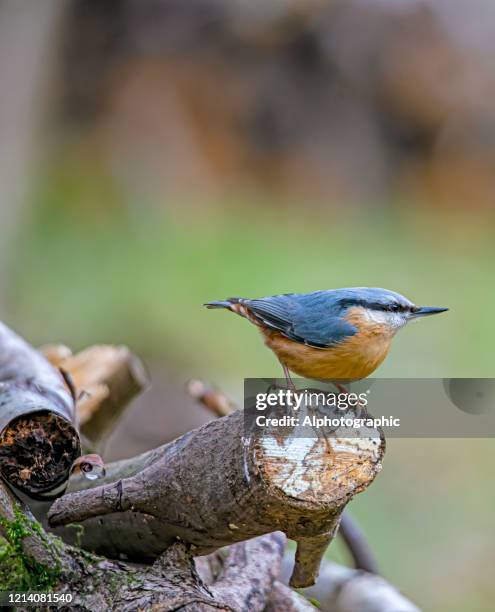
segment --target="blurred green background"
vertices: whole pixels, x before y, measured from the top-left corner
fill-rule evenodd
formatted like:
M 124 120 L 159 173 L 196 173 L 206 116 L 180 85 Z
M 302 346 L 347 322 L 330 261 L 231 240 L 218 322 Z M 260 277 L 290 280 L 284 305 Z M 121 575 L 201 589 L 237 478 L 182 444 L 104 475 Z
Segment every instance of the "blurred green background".
M 206 311 L 203 302 L 237 295 L 250 297 L 349 286 L 381 286 L 401 292 L 418 304 L 450 307 L 447 315 L 410 326 L 396 338 L 391 354 L 376 374 L 383 377 L 493 377 L 494 301 L 495 110 L 486 101 L 495 83 L 490 53 L 494 41 L 484 25 L 494 11 L 485 4 L 470 6 L 471 27 L 466 27 L 462 3 L 371 2 L 275 3 L 270 9 L 261 3 L 192 2 L 187 9 L 179 1 L 140 2 L 27 3 L 29 12 L 10 1 L 0 5 L 7 42 L 0 60 L 0 78 L 11 85 L 0 97 L 0 155 L 2 247 L 0 269 L 1 305 L 5 320 L 34 343 L 63 342 L 77 350 L 93 343 L 127 343 L 149 363 L 155 389 L 135 402 L 105 448 L 106 459 L 127 456 L 166 441 L 209 418 L 187 400 L 182 387 L 191 375 L 212 381 L 240 401 L 244 377 L 280 376 L 280 367 L 251 325 L 227 313 Z M 482 612 L 494 609 L 493 440 L 393 440 L 389 441 L 383 470 L 371 488 L 352 502 L 351 510 L 364 528 L 386 576 L 425 610 Z M 337 542 L 329 556 L 348 562 Z

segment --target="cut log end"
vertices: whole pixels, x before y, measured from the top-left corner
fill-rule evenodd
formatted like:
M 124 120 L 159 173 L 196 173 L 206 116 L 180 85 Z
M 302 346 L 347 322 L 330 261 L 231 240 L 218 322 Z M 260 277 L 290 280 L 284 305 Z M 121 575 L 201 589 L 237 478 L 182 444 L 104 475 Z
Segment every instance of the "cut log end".
M 291 511 L 295 513 L 294 521 L 287 524 L 285 531 L 289 537 L 296 540 L 298 545 L 294 570 L 290 583 L 294 587 L 306 587 L 314 584 L 317 577 L 321 560 L 337 529 L 342 512 L 352 497 L 369 486 L 381 468 L 381 462 L 384 451 L 384 439 L 380 430 L 364 428 L 353 433 L 343 428 L 332 432 L 328 437 L 298 437 L 296 429 L 284 437 L 275 434 L 261 436 L 255 443 L 255 461 L 266 485 L 276 496 L 286 500 L 284 514 L 285 520 Z
M 63 417 L 48 411 L 42 411 L 19 417 L 10 422 L 0 435 L 0 468 L 3 478 L 12 485 L 33 498 L 46 499 L 59 492 L 60 487 L 67 481 L 72 464 L 80 454 L 80 448 L 78 435 L 73 425 Z
M 336 508 L 347 502 L 352 496 L 366 488 L 372 481 L 381 468 L 381 461 L 384 451 L 384 440 L 379 430 L 368 430 L 359 437 L 340 437 L 336 435 L 326 438 L 315 438 L 263 436 L 257 443 L 257 458 L 266 480 L 283 495 L 306 502 L 332 506 Z

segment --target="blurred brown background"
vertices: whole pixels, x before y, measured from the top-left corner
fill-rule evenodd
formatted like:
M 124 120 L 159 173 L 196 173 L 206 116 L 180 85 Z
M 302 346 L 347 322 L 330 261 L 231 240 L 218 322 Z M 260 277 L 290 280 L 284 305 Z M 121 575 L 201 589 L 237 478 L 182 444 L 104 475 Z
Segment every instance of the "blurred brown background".
M 182 387 L 189 376 L 208 378 L 240 401 L 244 376 L 280 376 L 279 366 L 246 322 L 201 308 L 202 302 L 234 295 L 256 296 L 354 285 L 382 286 L 399 291 L 419 303 L 451 307 L 447 316 L 407 328 L 396 341 L 390 357 L 379 370 L 379 376 L 493 376 L 495 157 L 495 4 L 481 0 L 333 0 L 188 0 L 44 0 L 1 0 L 0 5 L 0 305 L 3 318 L 36 344 L 61 340 L 77 349 L 95 342 L 126 343 L 145 358 L 154 379 L 153 389 L 134 403 L 103 450 L 106 460 L 127 456 L 171 439 L 211 417 L 187 400 Z M 351 507 L 368 534 L 386 576 L 426 610 L 485 612 L 493 608 L 494 531 L 493 526 L 493 440 L 390 440 L 382 475 Z M 330 554 L 342 559 L 343 551 L 334 546 Z

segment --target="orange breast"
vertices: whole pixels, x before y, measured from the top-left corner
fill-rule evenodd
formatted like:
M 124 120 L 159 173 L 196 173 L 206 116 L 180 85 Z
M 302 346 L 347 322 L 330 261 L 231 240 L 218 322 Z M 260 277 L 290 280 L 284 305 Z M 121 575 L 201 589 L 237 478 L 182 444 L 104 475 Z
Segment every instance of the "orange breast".
M 325 380 L 357 380 L 367 377 L 382 363 L 389 351 L 394 333 L 381 325 L 361 321 L 359 313 L 353 313 L 348 319 L 359 328 L 359 332 L 334 346 L 327 349 L 314 348 L 288 339 L 279 332 L 266 329 L 261 330 L 264 336 L 266 345 L 276 354 L 280 361 L 296 374 L 306 378 Z

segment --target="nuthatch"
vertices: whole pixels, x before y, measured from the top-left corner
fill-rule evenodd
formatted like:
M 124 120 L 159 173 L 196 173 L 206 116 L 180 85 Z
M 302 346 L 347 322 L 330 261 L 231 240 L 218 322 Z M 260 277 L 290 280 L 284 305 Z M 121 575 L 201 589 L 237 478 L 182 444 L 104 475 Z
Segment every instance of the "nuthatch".
M 283 367 L 287 381 L 291 384 L 289 370 L 307 379 L 349 382 L 367 377 L 381 364 L 389 352 L 392 340 L 396 332 L 412 320 L 446 311 L 448 308 L 430 307 L 418 307 L 400 294 L 381 288 L 358 287 L 314 292 L 307 294 L 286 294 L 256 299 L 233 298 L 204 304 L 209 308 L 226 308 L 246 318 L 259 327 L 267 345 L 277 356 Z

